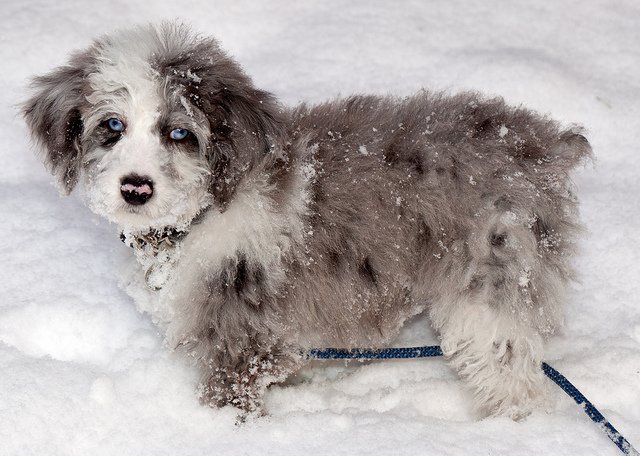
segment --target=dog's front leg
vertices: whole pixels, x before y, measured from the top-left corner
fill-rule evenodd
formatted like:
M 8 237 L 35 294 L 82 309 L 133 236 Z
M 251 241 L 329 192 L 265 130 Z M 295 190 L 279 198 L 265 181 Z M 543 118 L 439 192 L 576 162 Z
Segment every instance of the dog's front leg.
M 291 335 L 292 327 L 284 315 L 280 283 L 284 275 L 279 273 L 279 264 L 265 265 L 257 260 L 255 253 L 250 256 L 238 250 L 233 255 L 229 255 L 209 269 L 199 270 L 189 263 L 179 276 L 186 279 L 175 281 L 178 285 L 173 291 L 172 297 L 186 297 L 177 301 L 174 318 L 168 332 L 168 340 L 172 345 L 182 348 L 197 360 L 201 373 L 199 395 L 204 404 L 214 407 L 232 405 L 246 414 L 262 414 L 263 394 L 268 385 L 284 380 L 302 361 L 299 351 L 287 342 Z
M 243 412 L 243 417 L 252 414 L 262 415 L 263 411 L 263 397 L 267 387 L 271 384 L 283 381 L 300 365 L 302 358 L 298 353 L 277 342 L 268 343 L 256 341 L 243 347 L 232 347 L 225 343 L 213 347 L 205 359 L 204 368 L 205 372 L 200 387 L 200 396 L 203 403 L 210 406 L 217 407 L 232 405 Z

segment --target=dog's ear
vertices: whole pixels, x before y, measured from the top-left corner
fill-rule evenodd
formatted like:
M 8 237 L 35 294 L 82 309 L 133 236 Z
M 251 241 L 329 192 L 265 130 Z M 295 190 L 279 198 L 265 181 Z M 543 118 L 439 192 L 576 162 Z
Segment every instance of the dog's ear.
M 53 175 L 57 177 L 60 189 L 65 194 L 69 194 L 77 182 L 81 155 L 80 138 L 83 128 L 80 109 L 85 100 L 83 93 L 84 80 L 91 61 L 85 53 L 73 56 L 68 65 L 60 67 L 45 75 L 34 78 L 31 84 L 34 94 L 23 106 L 23 114 L 32 135 L 42 150 L 42 158 L 46 166 Z
M 212 154 L 210 158 L 212 174 L 212 193 L 223 207 L 244 174 L 259 163 L 268 168 L 271 162 L 276 159 L 282 145 L 280 143 L 283 126 L 281 110 L 274 97 L 270 93 L 254 88 L 250 80 L 244 79 L 228 81 L 220 92 L 212 98 L 213 109 L 209 110 L 209 119 L 212 130 Z
M 223 51 L 214 39 L 194 38 L 186 28 L 168 27 L 163 34 L 168 43 L 183 43 L 191 41 L 191 45 L 174 47 L 174 52 L 167 53 L 158 65 L 160 73 L 166 75 L 172 85 L 178 89 L 183 99 L 198 108 L 207 118 L 211 133 L 207 147 L 207 157 L 212 172 L 211 191 L 214 197 L 221 206 L 225 206 L 241 177 L 249 169 L 259 163 L 264 163 L 278 146 L 284 124 L 281 119 L 282 111 L 273 94 L 257 89 L 239 65 Z
M 250 153 L 259 157 L 270 152 L 275 147 L 282 128 L 280 109 L 273 95 L 267 92 L 254 88 L 250 79 L 232 80 L 225 83 L 221 91 L 211 101 L 217 105 L 217 110 L 221 109 L 227 114 L 221 123 L 216 113 L 212 116 L 214 139 L 223 140 L 229 140 L 238 153 Z

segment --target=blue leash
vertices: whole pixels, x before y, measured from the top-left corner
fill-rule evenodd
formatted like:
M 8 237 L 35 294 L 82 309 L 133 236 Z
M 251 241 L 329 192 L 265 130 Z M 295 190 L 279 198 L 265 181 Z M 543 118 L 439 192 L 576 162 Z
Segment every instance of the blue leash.
M 338 349 L 334 348 L 318 349 L 310 349 L 305 356 L 310 359 L 327 360 L 348 360 L 357 359 L 361 360 L 384 359 L 405 359 L 443 356 L 440 346 L 425 346 L 419 347 L 372 349 Z M 584 404 L 583 409 L 593 422 L 599 425 L 608 437 L 625 455 L 640 456 L 640 454 L 615 428 L 602 414 L 569 380 L 548 364 L 543 361 L 542 366 L 543 372 L 579 405 Z

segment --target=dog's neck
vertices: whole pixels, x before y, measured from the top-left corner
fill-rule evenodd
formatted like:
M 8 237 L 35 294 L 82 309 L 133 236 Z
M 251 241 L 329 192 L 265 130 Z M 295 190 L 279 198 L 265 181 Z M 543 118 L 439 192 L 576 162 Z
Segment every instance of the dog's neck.
M 188 223 L 179 227 L 167 226 L 160 229 L 156 228 L 149 228 L 145 230 L 129 230 L 123 229 L 120 234 L 120 238 L 123 243 L 133 249 L 137 260 L 145 271 L 144 277 L 145 283 L 150 290 L 157 291 L 161 289 L 170 278 L 171 271 L 178 258 L 181 243 L 189 233 L 191 226 L 200 222 L 207 211 L 203 211 Z
M 165 227 L 162 229 L 152 229 L 142 232 L 131 232 L 121 231 L 120 236 L 121 241 L 126 245 L 136 250 L 143 250 L 155 256 L 162 250 L 169 248 L 174 248 L 176 244 L 188 234 L 188 229 L 180 229 L 173 227 Z
M 142 267 L 144 271 L 144 280 L 147 287 L 152 291 L 159 291 L 166 284 L 170 277 L 171 271 L 178 258 L 179 248 L 179 244 L 188 234 L 187 230 L 177 229 L 173 227 L 166 227 L 160 230 L 156 229 L 152 229 L 142 232 L 133 232 L 121 231 L 120 238 L 124 244 L 133 249 L 137 261 Z

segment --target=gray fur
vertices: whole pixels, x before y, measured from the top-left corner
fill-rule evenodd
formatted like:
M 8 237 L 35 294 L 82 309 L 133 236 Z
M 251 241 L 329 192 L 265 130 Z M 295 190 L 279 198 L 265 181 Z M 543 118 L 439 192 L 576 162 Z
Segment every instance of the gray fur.
M 163 119 L 188 110 L 198 140 L 189 160 L 204 161 L 211 171 L 205 184 L 212 201 L 183 245 L 182 269 L 177 268 L 171 288 L 179 313 L 175 342 L 195 357 L 202 370 L 201 400 L 210 405 L 232 404 L 248 412 L 261 410 L 263 390 L 271 383 L 281 381 L 302 364 L 298 349 L 316 346 L 379 347 L 389 344 L 407 318 L 427 309 L 450 363 L 473 390 L 480 410 L 489 414 L 526 415 L 544 396 L 539 368 L 543 340 L 560 326 L 563 289 L 573 273 L 569 263 L 580 228 L 568 173 L 591 153 L 589 145 L 578 129 L 561 127 L 557 122 L 526 109 L 510 107 L 500 99 L 469 92 L 453 95 L 423 91 L 407 98 L 360 96 L 292 108 L 279 106 L 273 96 L 256 88 L 238 65 L 219 49 L 216 41 L 195 36 L 182 26 L 142 29 L 150 48 L 149 63 L 159 74 L 162 99 L 167 103 Z M 24 108 L 28 124 L 47 149 L 50 166 L 71 186 L 75 181 L 76 158 L 83 153 L 65 126 L 73 116 L 54 117 L 53 112 L 78 112 L 81 74 L 91 68 L 76 57 L 69 66 L 35 81 L 39 91 Z M 238 224 L 238 234 L 255 228 L 256 237 L 236 235 L 233 245 L 211 246 L 229 234 L 225 222 L 249 195 L 269 206 L 262 212 L 246 212 L 247 228 Z M 110 46 L 105 37 L 86 53 L 84 62 L 90 62 L 96 50 Z M 209 236 L 211 252 L 197 247 L 196 236 Z M 304 201 L 304 210 L 294 211 L 292 201 Z M 194 261 L 207 265 L 202 269 L 185 267 Z M 298 175 L 302 170 L 307 179 L 301 188 Z
M 32 87 L 38 94 L 26 102 L 23 108 L 24 115 L 34 137 L 45 152 L 44 161 L 49 170 L 57 177 L 60 188 L 67 195 L 76 184 L 81 155 L 81 148 L 79 144 L 79 137 L 83 127 L 80 113 L 86 91 L 84 79 L 94 64 L 92 52 L 87 51 L 73 55 L 68 65 L 61 67 L 50 73 L 36 78 L 32 82 Z

